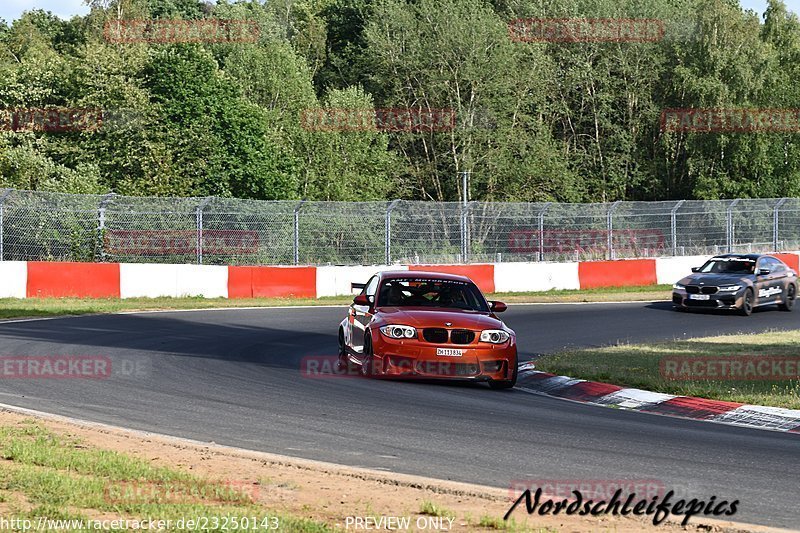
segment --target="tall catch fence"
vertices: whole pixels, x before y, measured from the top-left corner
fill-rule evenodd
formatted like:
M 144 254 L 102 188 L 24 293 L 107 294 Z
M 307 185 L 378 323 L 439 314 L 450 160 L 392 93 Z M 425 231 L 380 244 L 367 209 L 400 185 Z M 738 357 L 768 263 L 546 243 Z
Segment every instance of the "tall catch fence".
M 422 202 L 399 200 L 384 202 L 259 201 L 211 197 L 201 198 L 132 197 L 116 195 L 77 195 L 0 189 L 0 261 L 16 260 L 225 264 L 320 265 L 326 264 L 457 263 L 529 261 L 562 261 L 789 250 L 800 248 L 800 198 L 707 201 L 620 202 L 595 204 L 455 202 Z

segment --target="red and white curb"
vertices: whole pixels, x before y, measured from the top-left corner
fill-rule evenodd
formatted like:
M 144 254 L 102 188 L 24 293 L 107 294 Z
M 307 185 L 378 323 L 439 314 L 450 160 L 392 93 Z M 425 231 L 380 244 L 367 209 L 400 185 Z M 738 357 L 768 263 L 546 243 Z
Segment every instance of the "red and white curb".
M 626 388 L 615 385 L 566 377 L 535 370 L 532 362 L 520 365 L 517 387 L 526 391 L 580 402 L 690 419 L 709 421 L 754 428 L 796 433 L 800 433 L 800 410 L 761 406 L 652 392 L 633 388 Z
M 351 282 L 363 283 L 376 272 L 391 270 L 429 271 L 465 275 L 472 279 L 484 293 L 587 289 L 605 287 L 644 286 L 656 284 L 672 284 L 691 272 L 690 268 L 704 263 L 708 256 L 680 256 L 643 259 L 629 259 L 606 261 L 462 264 L 440 265 L 302 266 L 271 266 L 115 263 L 104 263 L 0 261 L 0 298 L 72 297 L 83 298 L 197 297 L 214 298 L 315 298 L 352 295 Z M 800 270 L 800 251 L 774 254 L 795 270 Z

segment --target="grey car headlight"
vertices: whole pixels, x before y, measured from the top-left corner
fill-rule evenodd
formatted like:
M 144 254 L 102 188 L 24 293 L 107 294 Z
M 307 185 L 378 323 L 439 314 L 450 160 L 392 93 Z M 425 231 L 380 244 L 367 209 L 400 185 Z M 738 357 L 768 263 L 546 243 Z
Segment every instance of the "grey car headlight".
M 382 334 L 388 337 L 396 339 L 404 339 L 402 338 L 410 339 L 416 337 L 417 333 L 414 327 L 402 325 L 387 325 L 380 328 Z
M 509 340 L 510 336 L 506 331 L 502 330 L 485 330 L 481 332 L 480 339 L 481 342 L 486 342 L 494 344 L 501 344 Z
M 720 287 L 719 290 L 721 292 L 735 292 L 741 289 L 743 287 L 740 285 L 734 285 L 730 286 Z
M 675 283 L 673 286 L 673 289 L 680 290 L 684 290 L 685 288 L 685 286 L 679 283 Z

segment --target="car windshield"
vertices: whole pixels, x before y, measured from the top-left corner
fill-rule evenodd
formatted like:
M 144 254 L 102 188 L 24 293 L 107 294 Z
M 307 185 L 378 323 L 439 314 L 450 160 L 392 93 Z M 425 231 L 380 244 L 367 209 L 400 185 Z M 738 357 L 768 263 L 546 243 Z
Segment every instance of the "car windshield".
M 750 274 L 754 273 L 755 267 L 755 261 L 750 259 L 742 258 L 713 258 L 707 262 L 700 268 L 699 272 L 706 273 L 721 273 Z
M 378 302 L 380 306 L 452 308 L 484 312 L 490 311 L 486 301 L 477 287 L 471 283 L 460 281 L 424 278 L 415 278 L 411 279 L 388 279 L 383 281 L 380 287 Z

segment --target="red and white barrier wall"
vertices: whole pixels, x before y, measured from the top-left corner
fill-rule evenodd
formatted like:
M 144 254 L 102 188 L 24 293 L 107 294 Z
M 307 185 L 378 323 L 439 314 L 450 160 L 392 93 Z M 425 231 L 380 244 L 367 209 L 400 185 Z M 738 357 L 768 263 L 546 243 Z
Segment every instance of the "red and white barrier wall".
M 119 298 L 200 296 L 210 298 L 244 298 L 277 297 L 312 298 L 351 294 L 351 282 L 364 282 L 375 272 L 389 270 L 409 270 L 453 273 L 468 276 L 486 293 L 503 292 L 520 292 L 661 284 L 671 284 L 690 273 L 690 267 L 701 265 L 709 256 L 684 256 L 667 258 L 555 263 L 508 263 L 457 265 L 363 266 L 218 266 L 196 265 L 41 262 L 0 262 L 0 298 L 71 297 Z M 800 252 L 774 254 L 796 271 L 800 270 Z

